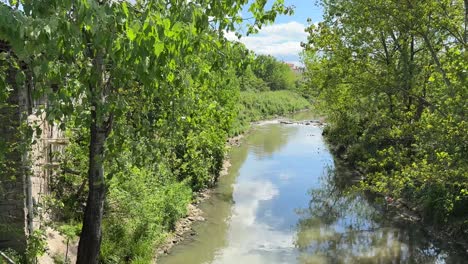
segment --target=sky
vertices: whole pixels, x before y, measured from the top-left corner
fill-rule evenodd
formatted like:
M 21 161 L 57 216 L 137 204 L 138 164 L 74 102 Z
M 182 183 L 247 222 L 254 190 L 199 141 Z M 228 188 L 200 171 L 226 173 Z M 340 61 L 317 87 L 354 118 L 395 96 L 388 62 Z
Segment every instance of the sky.
M 311 18 L 313 23 L 321 22 L 323 11 L 322 7 L 317 5 L 315 0 L 285 0 L 286 6 L 295 5 L 294 14 L 291 16 L 278 16 L 274 24 L 263 27 L 259 33 L 248 36 L 243 36 L 239 41 L 245 44 L 247 48 L 258 54 L 262 54 L 271 55 L 280 60 L 298 65 L 302 65 L 299 54 L 302 50 L 300 43 L 308 38 L 304 30 L 308 24 L 307 19 Z M 228 33 L 227 38 L 231 40 L 238 40 L 233 33 Z
M 243 36 L 240 41 L 245 44 L 247 48 L 258 54 L 265 54 L 274 56 L 278 59 L 285 62 L 293 63 L 298 66 L 302 65 L 299 54 L 301 51 L 300 42 L 307 40 L 307 34 L 303 31 L 308 24 L 307 19 L 311 17 L 313 24 L 322 21 L 323 8 L 317 5 L 315 0 L 285 0 L 285 6 L 295 5 L 294 14 L 290 16 L 278 16 L 274 24 L 263 27 L 259 33 L 248 36 Z M 239 41 L 232 31 L 226 34 L 227 39 Z M 246 10 L 242 17 L 251 17 Z M 270 7 L 273 0 L 268 0 Z M 7 0 L 0 0 L 0 2 L 7 2 Z M 128 1 L 133 2 L 133 0 Z

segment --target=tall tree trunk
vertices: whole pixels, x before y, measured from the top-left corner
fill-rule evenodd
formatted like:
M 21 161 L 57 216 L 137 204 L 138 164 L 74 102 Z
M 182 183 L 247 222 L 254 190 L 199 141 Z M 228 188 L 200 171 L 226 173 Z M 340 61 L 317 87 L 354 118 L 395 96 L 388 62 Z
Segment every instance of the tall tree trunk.
M 104 147 L 112 126 L 112 115 L 106 120 L 103 108 L 108 92 L 104 83 L 104 51 L 98 50 L 93 58 L 93 66 L 91 78 L 89 84 L 89 89 L 92 95 L 91 102 L 91 117 L 90 130 L 89 161 L 88 180 L 89 190 L 86 207 L 84 215 L 83 224 L 78 250 L 77 264 L 97 264 L 99 256 L 101 243 L 102 231 L 101 225 L 103 216 L 106 187 L 104 175 Z M 93 54 L 91 48 L 89 54 Z
M 92 110 L 91 137 L 89 148 L 89 169 L 88 174 L 89 192 L 85 211 L 84 215 L 83 226 L 78 249 L 78 253 L 77 264 L 93 264 L 98 263 L 98 259 L 100 250 L 102 231 L 101 225 L 103 214 L 106 189 L 103 164 L 104 156 L 104 146 L 107 136 L 106 128 L 102 125 L 97 125 L 98 121 L 96 117 L 96 110 Z

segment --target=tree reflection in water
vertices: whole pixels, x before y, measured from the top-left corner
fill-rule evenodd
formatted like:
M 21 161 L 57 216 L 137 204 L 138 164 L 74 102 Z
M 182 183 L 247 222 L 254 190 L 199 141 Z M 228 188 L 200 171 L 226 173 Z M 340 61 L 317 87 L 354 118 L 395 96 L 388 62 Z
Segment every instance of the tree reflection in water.
M 256 133 L 249 133 L 247 142 L 250 146 L 255 155 L 260 158 L 271 157 L 275 153 L 279 152 L 282 147 L 286 146 L 289 139 L 295 136 L 298 131 L 298 127 L 293 125 L 272 124 L 267 126 L 260 126 L 254 127 Z
M 353 177 L 344 167 L 338 165 L 334 168 L 330 168 L 321 180 L 321 185 L 309 191 L 311 198 L 308 208 L 297 211 L 300 219 L 297 225 L 297 231 L 294 243 L 299 252 L 299 263 L 462 263 L 462 259 L 454 259 L 457 257 L 449 257 L 424 239 L 421 231 L 414 227 L 409 226 L 403 227 L 397 227 L 387 220 L 383 212 L 370 205 L 366 198 L 354 192 L 348 192 L 352 183 L 348 180 Z

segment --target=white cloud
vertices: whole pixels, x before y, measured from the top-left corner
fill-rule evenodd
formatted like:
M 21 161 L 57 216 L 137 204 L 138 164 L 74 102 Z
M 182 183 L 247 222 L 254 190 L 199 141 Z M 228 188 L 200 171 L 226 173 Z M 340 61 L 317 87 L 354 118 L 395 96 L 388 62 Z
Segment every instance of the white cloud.
M 217 264 L 231 264 L 246 263 L 267 264 L 272 263 L 272 259 L 288 259 L 284 263 L 293 263 L 296 257 L 293 253 L 292 255 L 294 236 L 290 230 L 285 231 L 277 230 L 271 226 L 257 219 L 258 212 L 261 201 L 268 201 L 279 195 L 279 190 L 272 182 L 264 180 L 255 180 L 253 181 L 241 181 L 234 186 L 235 203 L 232 216 L 229 223 L 229 246 L 220 248 L 216 253 L 212 263 Z
M 288 182 L 291 178 L 292 180 L 293 175 L 292 175 L 289 173 L 281 172 L 279 175 L 279 179 L 284 182 Z
M 233 32 L 226 33 L 226 37 L 230 40 L 235 40 L 245 44 L 248 49 L 252 50 L 258 54 L 266 54 L 281 57 L 288 57 L 297 58 L 302 49 L 300 45 L 301 42 L 306 40 L 307 34 L 305 31 L 305 25 L 294 21 L 286 23 L 270 25 L 262 28 L 257 35 L 243 36 L 239 41 Z
M 239 183 L 233 187 L 236 194 L 236 198 L 237 203 L 233 213 L 234 213 L 233 221 L 239 220 L 243 225 L 252 226 L 256 221 L 256 213 L 261 201 L 266 201 L 272 199 L 279 194 L 277 187 L 273 185 L 270 181 L 251 181 Z

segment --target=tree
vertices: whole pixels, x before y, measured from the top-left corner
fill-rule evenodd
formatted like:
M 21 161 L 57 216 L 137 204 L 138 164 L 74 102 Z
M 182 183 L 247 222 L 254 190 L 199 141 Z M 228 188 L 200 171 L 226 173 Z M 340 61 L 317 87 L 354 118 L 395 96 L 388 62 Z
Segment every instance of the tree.
M 258 55 L 255 59 L 253 66 L 253 70 L 256 76 L 260 78 L 267 83 L 271 90 L 282 90 L 286 89 L 291 90 L 295 88 L 296 77 L 294 73 L 288 65 L 284 63 L 279 61 L 270 55 Z
M 242 76 L 240 76 L 241 86 L 241 90 L 244 91 L 256 91 L 254 90 L 261 91 L 265 91 L 269 90 L 269 88 L 265 81 L 263 79 L 256 77 L 250 66 L 242 73 Z
M 160 106 L 158 100 L 166 95 L 174 96 L 175 86 L 191 80 L 181 78 L 188 77 L 195 81 L 207 76 L 209 69 L 219 70 L 229 64 L 229 57 L 221 54 L 215 65 L 207 65 L 204 69 L 189 71 L 187 75 L 181 74 L 176 66 L 189 64 L 194 55 L 219 50 L 228 43 L 223 36 L 223 30 L 235 30 L 235 23 L 242 21 L 239 12 L 248 2 L 243 0 L 227 3 L 200 1 L 179 2 L 175 1 L 137 1 L 132 6 L 126 2 L 85 0 L 81 1 L 42 0 L 38 1 L 12 1 L 13 12 L 18 12 L 20 5 L 27 20 L 15 16 L 15 34 L 2 36 L 10 43 L 17 57 L 27 64 L 33 83 L 32 95 L 36 98 L 47 97 L 47 109 L 38 109 L 45 112 L 49 121 L 65 122 L 71 115 L 82 114 L 81 126 L 88 128 L 90 140 L 89 149 L 88 181 L 89 189 L 78 252 L 78 263 L 98 263 L 102 233 L 101 225 L 107 189 L 104 164 L 110 153 L 117 151 L 106 143 L 114 130 L 115 121 L 126 117 L 128 112 L 132 112 L 134 118 L 147 120 Z M 266 1 L 254 1 L 249 8 L 256 20 L 249 28 L 252 33 L 264 23 L 274 20 L 277 13 L 291 13 L 290 9 L 283 6 L 280 1 L 274 3 L 271 10 L 265 10 Z M 0 27 L 12 28 L 1 19 Z M 171 105 L 173 100 L 163 100 L 162 105 Z M 140 108 L 130 108 L 137 103 Z M 150 130 L 142 127 L 142 132 Z
M 327 112 L 331 125 L 327 130 L 328 136 L 335 144 L 340 153 L 355 165 L 361 167 L 366 173 L 365 187 L 382 194 L 407 198 L 421 206 L 420 210 L 427 219 L 436 222 L 444 222 L 456 215 L 467 215 L 460 212 L 467 209 L 466 176 L 461 171 L 466 170 L 468 165 L 462 157 L 467 153 L 466 139 L 467 126 L 465 121 L 467 96 L 466 40 L 464 36 L 467 25 L 466 1 L 409 1 L 404 3 L 384 0 L 370 1 L 339 1 L 322 1 L 325 8 L 325 20 L 308 28 L 309 38 L 305 44 L 307 72 L 311 93 L 321 108 Z
M 295 83 L 297 78 L 295 74 L 288 64 L 287 66 L 287 64 L 280 62 L 276 62 L 276 63 L 271 80 L 271 90 L 292 90 L 296 87 Z

